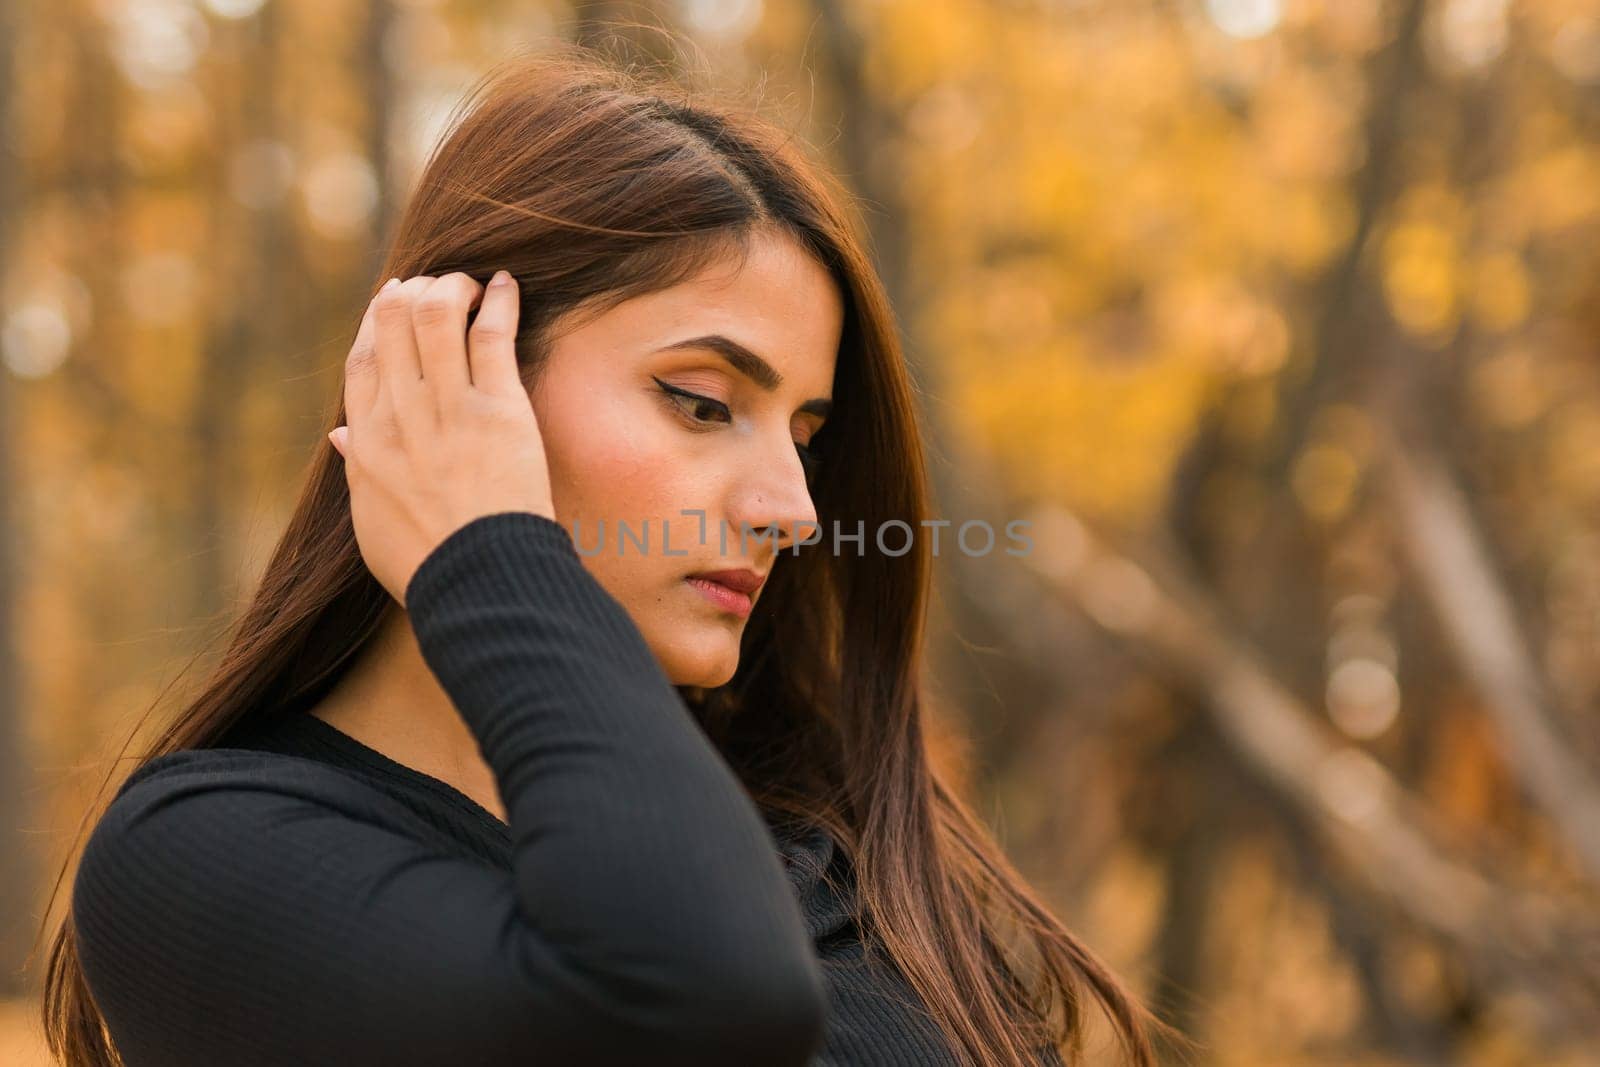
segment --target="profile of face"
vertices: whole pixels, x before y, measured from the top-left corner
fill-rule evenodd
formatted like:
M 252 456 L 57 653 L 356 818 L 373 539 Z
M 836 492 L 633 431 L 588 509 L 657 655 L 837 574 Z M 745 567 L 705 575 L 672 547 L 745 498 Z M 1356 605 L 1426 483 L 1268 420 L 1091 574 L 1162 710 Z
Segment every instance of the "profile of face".
M 723 586 L 690 576 L 747 569 L 765 578 L 797 540 L 815 539 L 817 518 L 801 453 L 824 423 L 831 398 L 844 312 L 841 295 L 828 271 L 791 238 L 767 232 L 752 237 L 748 257 L 722 257 L 684 283 L 633 298 L 592 318 L 555 323 L 549 356 L 530 392 L 549 464 L 555 519 L 572 532 L 585 567 L 628 612 L 674 685 L 717 687 L 733 677 L 749 606 L 760 599 L 765 583 L 745 600 Z

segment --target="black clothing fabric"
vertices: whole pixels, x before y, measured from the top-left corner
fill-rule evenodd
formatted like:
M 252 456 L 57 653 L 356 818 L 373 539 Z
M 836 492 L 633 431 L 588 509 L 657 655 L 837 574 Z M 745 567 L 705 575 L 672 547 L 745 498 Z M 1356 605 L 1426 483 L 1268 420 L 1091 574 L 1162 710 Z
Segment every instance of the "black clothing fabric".
M 618 1064 L 934 1066 L 958 1061 L 902 976 L 883 960 L 865 961 L 847 861 L 824 831 L 781 833 L 767 823 L 687 710 L 625 610 L 584 568 L 564 527 L 532 512 L 505 512 L 468 522 L 429 554 L 407 588 L 407 610 L 425 660 L 478 740 L 508 813 L 504 823 L 445 782 L 410 769 L 303 711 L 262 712 L 234 729 L 217 747 L 168 753 L 130 775 L 89 838 L 73 887 L 74 928 L 87 985 L 129 1067 L 204 1065 Z

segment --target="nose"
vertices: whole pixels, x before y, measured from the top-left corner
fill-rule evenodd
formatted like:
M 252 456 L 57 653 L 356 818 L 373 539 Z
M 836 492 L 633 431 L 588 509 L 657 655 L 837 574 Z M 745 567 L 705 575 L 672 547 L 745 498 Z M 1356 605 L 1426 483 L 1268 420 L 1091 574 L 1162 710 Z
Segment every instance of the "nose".
M 731 543 L 761 555 L 763 543 L 778 549 L 790 548 L 798 538 L 816 539 L 817 517 L 804 469 L 793 439 L 786 433 L 765 436 L 759 444 L 746 450 L 747 460 L 741 467 L 728 504 Z

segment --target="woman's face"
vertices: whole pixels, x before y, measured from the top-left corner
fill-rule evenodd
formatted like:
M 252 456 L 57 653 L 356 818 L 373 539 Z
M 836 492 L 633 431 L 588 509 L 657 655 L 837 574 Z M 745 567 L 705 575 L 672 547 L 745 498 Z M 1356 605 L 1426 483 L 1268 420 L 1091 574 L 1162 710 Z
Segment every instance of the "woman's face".
M 584 565 L 627 610 L 674 685 L 715 687 L 734 674 L 746 615 L 737 598 L 689 578 L 700 573 L 748 569 L 764 577 L 782 557 L 777 550 L 817 536 L 816 516 L 799 450 L 822 426 L 830 399 L 843 318 L 842 298 L 826 270 L 786 236 L 759 235 L 743 265 L 728 255 L 685 283 L 631 299 L 574 327 L 557 323 L 550 354 L 530 393 L 546 448 L 557 520 L 573 533 Z

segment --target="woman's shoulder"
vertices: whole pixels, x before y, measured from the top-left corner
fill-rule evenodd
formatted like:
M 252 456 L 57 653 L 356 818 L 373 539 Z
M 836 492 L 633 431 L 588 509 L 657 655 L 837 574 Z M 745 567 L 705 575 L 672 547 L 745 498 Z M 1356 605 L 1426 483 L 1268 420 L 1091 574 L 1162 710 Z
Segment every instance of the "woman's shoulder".
M 180 749 L 153 757 L 134 770 L 121 784 L 114 799 L 113 805 L 133 794 L 148 795 L 157 793 L 190 792 L 230 788 L 247 792 L 260 791 L 316 792 L 330 790 L 341 792 L 360 784 L 340 768 L 309 757 L 249 748 L 218 747 L 210 748 Z
M 284 826 L 309 815 L 353 818 L 368 826 L 379 825 L 409 831 L 406 809 L 360 776 L 335 765 L 305 756 L 243 748 L 220 747 L 176 750 L 148 759 L 125 779 L 96 823 L 87 847 L 101 849 L 136 830 L 145 840 L 152 834 L 192 835 L 200 827 L 221 822 L 243 830 L 251 826 Z
M 270 893 L 273 881 L 303 875 L 307 857 L 420 846 L 436 851 L 453 847 L 445 837 L 369 782 L 341 768 L 307 757 L 246 749 L 208 748 L 176 750 L 149 759 L 126 778 L 87 835 L 74 882 L 74 906 L 81 920 L 104 931 L 115 918 L 164 898 L 170 908 L 172 897 L 158 894 L 140 903 L 127 888 L 174 877 L 199 896 L 217 900 L 247 884 L 247 893 Z

